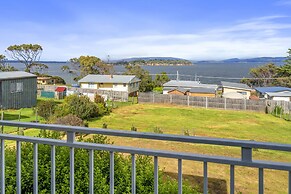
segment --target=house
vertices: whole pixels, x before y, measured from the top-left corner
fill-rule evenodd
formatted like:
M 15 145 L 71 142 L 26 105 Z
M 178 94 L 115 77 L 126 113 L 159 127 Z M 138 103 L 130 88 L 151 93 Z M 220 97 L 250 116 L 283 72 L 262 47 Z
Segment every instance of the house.
M 12 72 L 0 72 L 0 104 L 1 108 L 6 109 L 16 109 L 36 106 L 37 100 L 37 76 L 33 74 L 21 71 L 14 71 Z
M 165 94 L 172 93 L 174 90 L 179 88 L 181 91 L 181 88 L 188 91 L 193 88 L 210 88 L 215 90 L 216 91 L 218 87 L 217 85 L 206 84 L 202 84 L 198 81 L 190 81 L 174 80 L 170 80 L 170 81 L 163 84 L 163 94 Z
M 167 92 L 167 94 L 182 95 L 187 95 L 188 90 L 180 87 L 176 88 L 175 88 Z
M 115 91 L 126 92 L 131 96 L 136 96 L 139 89 L 139 85 L 140 79 L 139 79 L 134 75 L 92 75 L 90 74 L 78 81 L 80 88 L 87 89 L 105 90 L 110 91 Z
M 60 86 L 56 88 L 55 91 L 55 98 L 58 99 L 64 99 L 64 98 L 66 95 L 67 88 L 66 87 L 62 87 Z
M 222 97 L 226 98 L 241 99 L 249 99 L 250 95 L 251 97 L 251 93 L 252 89 L 248 86 L 246 84 L 230 82 L 221 81 L 221 85 L 220 86 L 222 89 Z
M 274 100 L 285 101 L 291 101 L 291 88 L 285 87 L 257 87 L 255 89 L 259 97 L 261 98 Z
M 37 79 L 37 84 L 44 85 L 50 85 L 55 84 L 55 79 L 51 77 L 42 77 L 38 76 Z

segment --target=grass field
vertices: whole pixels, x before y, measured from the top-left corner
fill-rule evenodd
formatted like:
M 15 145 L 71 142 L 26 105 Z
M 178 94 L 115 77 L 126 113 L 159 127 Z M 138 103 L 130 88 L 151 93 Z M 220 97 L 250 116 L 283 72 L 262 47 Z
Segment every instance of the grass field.
M 231 111 L 185 107 L 170 105 L 161 105 L 139 104 L 131 105 L 131 103 L 115 103 L 118 107 L 109 115 L 89 121 L 89 127 L 102 127 L 103 123 L 107 124 L 108 128 L 117 129 L 130 130 L 132 126 L 136 127 L 138 131 L 147 132 L 153 132 L 155 128 L 159 128 L 163 133 L 183 135 L 185 130 L 189 130 L 189 135 L 250 140 L 284 143 L 291 143 L 291 122 L 269 115 L 261 113 L 237 111 Z M 116 145 L 122 145 L 155 149 L 186 152 L 215 155 L 234 157 L 240 157 L 240 149 L 238 148 L 195 144 L 159 141 L 128 138 L 110 137 Z M 236 192 L 249 193 L 258 193 L 258 170 L 256 169 L 241 167 L 236 167 L 235 175 L 236 185 Z M 212 193 L 225 193 L 229 192 L 229 166 L 213 164 L 209 163 L 209 182 Z M 265 193 L 287 193 L 287 186 L 288 176 L 287 172 L 267 170 L 265 170 Z M 203 164 L 199 162 L 183 161 L 183 176 L 193 184 L 202 186 L 203 176 Z M 282 152 L 263 150 L 255 150 L 253 154 L 254 159 L 279 161 L 286 162 L 291 162 L 291 154 Z M 165 159 L 161 158 L 159 164 L 160 166 L 170 177 L 177 178 L 177 160 Z M 35 115 L 32 109 L 21 109 L 21 121 L 31 121 L 35 120 Z M 19 111 L 5 111 L 4 120 L 18 120 Z M 23 134 L 33 136 L 38 135 L 38 131 L 34 129 L 28 129 Z M 5 133 L 16 133 L 16 129 L 10 129 L 5 127 Z
M 136 104 L 131 106 L 124 106 L 114 110 L 110 115 L 94 120 L 89 123 L 89 127 L 102 127 L 103 123 L 107 124 L 108 128 L 130 130 L 132 126 L 143 132 L 153 132 L 154 128 L 159 127 L 164 133 L 184 135 L 184 130 L 189 130 L 190 135 L 226 138 L 273 142 L 284 143 L 291 143 L 291 123 L 273 116 L 261 113 L 237 111 L 231 111 L 195 108 L 167 105 Z M 182 143 L 126 138 L 110 137 L 117 145 L 123 145 L 156 149 L 177 151 L 236 157 L 240 157 L 240 149 L 238 148 Z M 258 170 L 256 169 L 241 167 L 236 167 L 236 191 L 244 193 L 257 193 Z M 229 182 L 229 167 L 225 165 L 209 164 L 209 176 L 212 178 L 210 182 L 212 189 L 221 193 L 227 193 Z M 265 170 L 265 193 L 287 193 L 287 172 Z M 186 177 L 195 184 L 202 184 L 202 178 L 203 172 L 202 163 L 187 161 L 183 161 L 183 171 Z M 291 162 L 291 154 L 282 152 L 263 150 L 254 151 L 254 159 L 279 161 L 286 162 Z M 169 159 L 161 159 L 160 166 L 167 173 L 171 176 L 176 177 L 177 169 L 177 161 Z

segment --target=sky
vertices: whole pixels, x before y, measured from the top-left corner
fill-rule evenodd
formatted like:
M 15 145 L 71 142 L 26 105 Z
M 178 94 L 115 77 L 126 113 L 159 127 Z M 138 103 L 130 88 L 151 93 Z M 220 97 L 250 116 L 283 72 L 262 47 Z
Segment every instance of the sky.
M 110 56 L 110 60 L 133 57 L 176 57 L 194 60 L 216 60 L 232 58 L 273 57 L 286 56 L 287 49 L 291 47 L 291 0 L 106 0 L 100 1 L 88 0 L 0 0 L 0 54 L 10 55 L 5 51 L 9 45 L 29 43 L 42 45 L 43 49 L 41 60 L 66 61 L 71 58 L 83 55 L 93 55 L 105 60 Z

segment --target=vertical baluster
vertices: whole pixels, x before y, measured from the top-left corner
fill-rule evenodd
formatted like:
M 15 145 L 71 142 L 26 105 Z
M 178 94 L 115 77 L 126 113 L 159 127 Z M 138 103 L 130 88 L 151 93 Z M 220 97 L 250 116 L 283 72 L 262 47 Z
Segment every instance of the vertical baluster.
M 72 146 L 70 149 L 70 194 L 74 194 L 74 149 Z
M 235 178 L 234 165 L 230 165 L 230 194 L 234 194 L 234 188 L 235 186 L 234 187 L 235 181 L 234 180 Z
M 182 194 L 182 160 L 180 159 L 178 159 L 178 194 Z
M 33 192 L 34 194 L 38 194 L 38 144 L 36 143 L 34 143 L 34 147 L 33 160 L 33 166 L 34 164 L 33 171 Z
M 21 142 L 17 141 L 16 144 L 16 150 L 17 148 L 16 153 L 16 192 L 17 194 L 21 194 Z
M 51 194 L 55 194 L 55 145 L 52 145 L 51 148 Z
M 132 165 L 131 179 L 132 183 L 131 186 L 132 192 L 130 193 L 135 194 L 136 194 L 136 165 L 135 154 L 133 154 L 131 155 Z
M 110 194 L 114 194 L 114 153 L 112 152 L 110 152 Z
M 263 168 L 259 168 L 259 194 L 263 194 L 264 192 L 264 175 Z
M 1 141 L 1 154 L 0 152 L 1 156 L 0 163 L 1 167 L 0 165 L 1 171 L 0 179 L 1 187 L 1 194 L 5 194 L 5 141 L 3 138 Z
M 288 194 L 291 194 L 291 171 L 289 171 L 288 174 L 289 174 L 288 187 Z
M 202 163 L 204 164 L 204 181 L 203 192 L 204 194 L 208 194 L 208 171 L 207 162 Z
M 154 194 L 158 194 L 158 181 L 159 183 L 158 179 L 159 181 L 158 168 L 158 157 L 156 156 L 154 156 Z
M 89 192 L 90 194 L 94 194 L 94 152 L 93 150 L 89 150 Z

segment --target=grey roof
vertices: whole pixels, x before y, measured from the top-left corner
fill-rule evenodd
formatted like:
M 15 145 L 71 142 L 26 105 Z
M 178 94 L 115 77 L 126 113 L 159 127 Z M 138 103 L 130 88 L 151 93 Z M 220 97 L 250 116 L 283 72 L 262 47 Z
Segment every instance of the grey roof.
M 80 83 L 115 83 L 128 83 L 139 82 L 140 80 L 134 75 L 94 75 L 90 74 L 86 76 L 78 81 Z
M 239 83 L 229 82 L 221 81 L 221 83 L 222 87 L 233 88 L 243 89 L 248 90 L 252 90 L 250 87 L 245 84 Z
M 188 81 L 174 80 L 170 80 L 170 81 L 165 83 L 165 84 L 162 85 L 165 87 L 176 87 L 191 88 L 200 87 L 211 88 L 215 88 L 216 90 L 217 86 L 217 85 L 204 84 L 200 84 L 200 82 L 196 81 Z
M 198 87 L 196 88 L 192 88 L 188 91 L 192 93 L 211 93 L 215 94 L 216 92 L 217 91 L 213 88 L 206 88 Z
M 266 92 L 267 95 L 271 97 L 291 97 L 291 91 L 287 91 L 283 92 Z
M 13 71 L 9 72 L 0 72 L 0 80 L 15 79 L 24 78 L 37 77 L 36 75 L 22 71 Z

